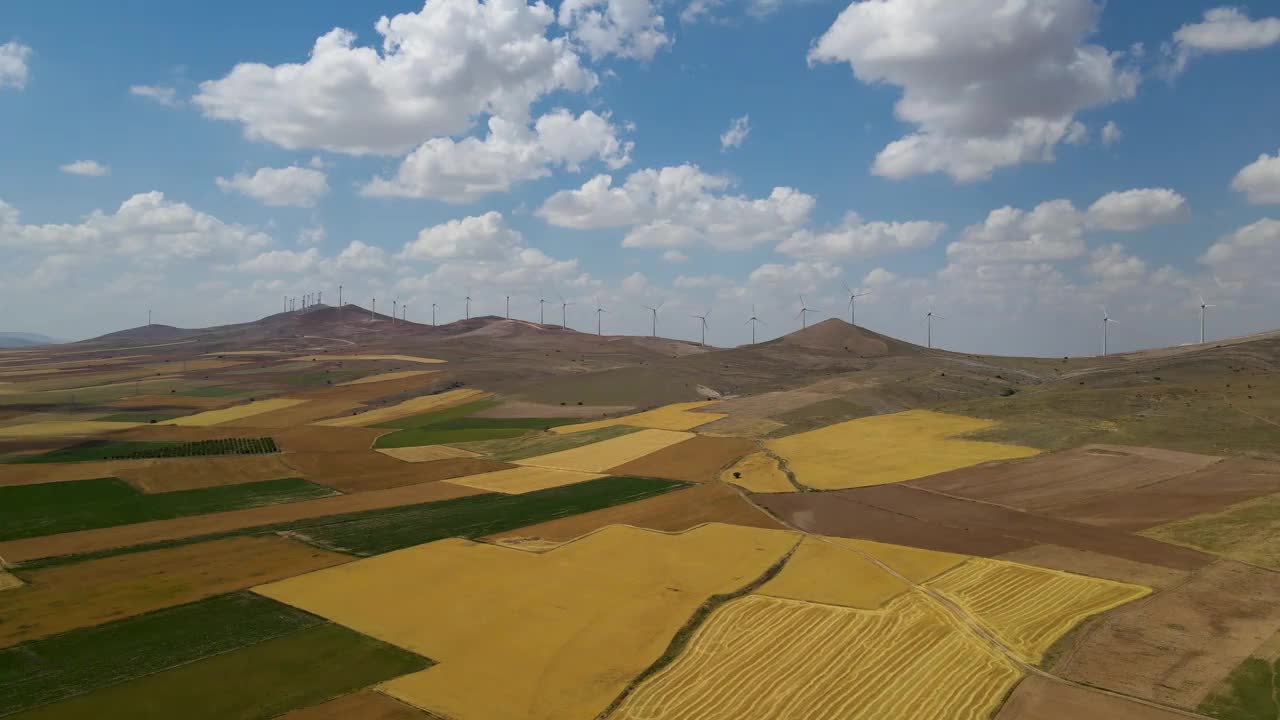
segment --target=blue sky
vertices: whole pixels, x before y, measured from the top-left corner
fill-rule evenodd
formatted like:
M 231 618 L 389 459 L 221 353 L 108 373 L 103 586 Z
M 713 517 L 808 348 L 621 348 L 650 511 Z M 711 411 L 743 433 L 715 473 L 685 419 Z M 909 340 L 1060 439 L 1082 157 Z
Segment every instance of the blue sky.
M 742 323 L 755 303 L 767 337 L 794 330 L 800 294 L 824 316 L 848 317 L 843 283 L 872 292 L 859 300 L 859 324 L 921 343 L 929 304 L 944 318 L 934 326 L 937 345 L 969 352 L 1057 355 L 1098 353 L 1102 304 L 1114 318 L 1112 350 L 1196 341 L 1200 293 L 1210 302 L 1210 338 L 1272 329 L 1280 290 L 1280 129 L 1280 13 L 1267 2 L 1232 8 L 1204 2 L 1099 3 L 1088 0 L 869 0 L 858 2 L 571 0 L 553 6 L 467 0 L 392 2 L 51 4 L 18 1 L 0 5 L 0 240 L 8 259 L 0 273 L 7 329 L 79 338 L 138 324 L 151 306 L 158 321 L 189 327 L 245 321 L 280 309 L 282 297 L 345 286 L 349 299 L 407 302 L 412 320 L 457 318 L 470 291 L 474 313 L 500 313 L 507 293 L 517 317 L 536 318 L 538 296 L 571 300 L 569 325 L 594 329 L 590 306 L 600 297 L 607 332 L 646 332 L 649 305 L 662 300 L 661 334 L 696 339 L 695 314 L 712 307 L 710 342 L 726 346 L 750 339 Z M 720 136 L 745 115 L 746 137 L 726 147 Z

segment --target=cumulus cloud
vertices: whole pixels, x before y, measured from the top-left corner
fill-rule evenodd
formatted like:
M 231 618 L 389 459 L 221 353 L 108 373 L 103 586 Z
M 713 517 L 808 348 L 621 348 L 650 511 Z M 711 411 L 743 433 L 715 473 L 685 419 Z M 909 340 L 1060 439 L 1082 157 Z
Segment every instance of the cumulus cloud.
M 312 147 L 350 154 L 399 154 L 429 139 L 463 133 L 477 114 L 489 113 L 523 123 L 531 103 L 553 91 L 586 91 L 594 87 L 598 78 L 583 66 L 570 40 L 546 34 L 555 19 L 552 9 L 540 2 L 529 6 L 522 0 L 428 0 L 421 11 L 380 18 L 375 27 L 382 47 L 359 46 L 354 33 L 337 27 L 317 39 L 306 62 L 280 64 L 240 63 L 224 78 L 203 82 L 194 100 L 208 117 L 242 123 L 246 136 L 290 148 Z
M 686 254 L 678 250 L 666 250 L 662 255 L 662 259 L 666 262 L 673 264 L 677 264 L 687 262 L 689 258 Z
M 1147 266 L 1143 260 L 1132 255 L 1120 243 L 1113 243 L 1096 249 L 1091 252 L 1087 270 L 1103 284 L 1111 287 L 1134 285 L 1146 275 Z
M 253 273 L 274 275 L 291 274 L 310 274 L 323 277 L 334 278 L 341 272 L 361 272 L 366 273 L 387 270 L 388 263 L 385 251 L 357 240 L 350 243 L 334 257 L 325 257 L 318 248 L 309 248 L 305 251 L 283 250 L 273 250 L 265 252 L 243 261 L 236 266 L 241 271 Z
M 25 88 L 29 74 L 28 62 L 32 54 L 32 48 L 16 41 L 10 41 L 0 45 L 0 89 L 11 88 L 20 90 Z
M 612 175 L 597 175 L 578 189 L 557 192 L 545 201 L 537 213 L 553 225 L 582 229 L 631 227 L 623 243 L 626 247 L 671 248 L 705 243 L 720 249 L 746 249 L 765 242 L 778 242 L 805 224 L 815 204 L 814 197 L 788 187 L 775 187 L 767 197 L 755 198 L 726 194 L 731 182 L 726 178 L 705 173 L 695 165 L 686 165 L 641 170 L 631 174 L 621 187 L 614 187 Z
M 458 203 L 473 201 L 489 193 L 506 191 L 517 183 L 547 176 L 555 166 L 577 172 L 583 163 L 597 159 L 615 170 L 628 164 L 634 143 L 618 139 L 618 130 L 606 116 L 587 111 L 576 117 L 568 110 L 559 109 L 538 118 L 532 128 L 497 117 L 489 118 L 489 134 L 484 138 L 467 138 L 458 142 L 448 138 L 436 138 L 422 144 L 404 159 L 393 178 L 374 178 L 361 189 L 363 195 L 432 198 Z
M 881 0 L 852 3 L 815 43 L 809 54 L 809 62 L 849 62 L 858 81 L 899 86 L 903 93 L 894 110 L 899 119 L 917 125 L 917 131 L 884 147 L 873 164 L 874 174 L 897 179 L 925 173 L 944 172 L 960 182 L 987 178 L 995 169 L 1032 161 L 1050 161 L 1057 144 L 1080 140 L 1085 129 L 1073 118 L 1078 111 L 1135 96 L 1140 73 L 1122 66 L 1123 56 L 1083 41 L 1095 31 L 1102 8 L 1091 0 L 1046 0 L 1011 3 L 1004 0 Z
M 141 97 L 166 107 L 179 107 L 182 103 L 177 97 L 175 88 L 169 86 L 153 85 L 132 85 L 129 92 L 134 96 Z
M 919 249 L 932 245 L 946 228 L 945 224 L 925 221 L 895 222 L 865 222 L 855 213 L 848 213 L 839 226 L 823 231 L 799 230 L 778 245 L 778 251 L 788 255 L 810 259 L 841 260 L 862 260 L 878 255 L 901 251 Z
M 742 116 L 731 120 L 728 129 L 720 135 L 721 150 L 723 151 L 741 146 L 748 136 L 750 132 L 750 121 L 748 113 Z
M 1163 48 L 1167 64 L 1165 70 L 1171 78 L 1184 71 L 1188 63 L 1193 57 L 1203 54 L 1234 52 L 1258 49 L 1280 44 L 1280 16 L 1252 20 L 1243 8 L 1224 6 L 1205 11 L 1201 22 L 1182 25 Z
M 238 173 L 229 179 L 218 176 L 215 181 L 218 187 L 227 192 L 236 192 L 255 199 L 268 206 L 301 207 L 314 207 L 318 200 L 329 191 L 326 173 L 314 169 L 292 166 L 283 168 L 260 167 L 253 175 Z
M 1280 285 L 1273 268 L 1280 267 L 1280 220 L 1264 218 L 1218 239 L 1204 254 L 1199 261 L 1210 268 L 1216 277 L 1224 281 L 1248 285 Z
M 297 243 L 301 245 L 318 245 L 326 239 L 327 235 L 326 229 L 320 225 L 304 228 L 300 230 L 297 236 Z
M 283 274 L 307 272 L 315 268 L 321 260 L 319 249 L 311 248 L 305 251 L 299 252 L 288 250 L 274 250 L 265 252 L 241 262 L 238 266 L 239 270 L 247 272 L 274 274 Z
M 1104 145 L 1111 145 L 1119 141 L 1122 137 L 1123 133 L 1117 124 L 1113 121 L 1108 121 L 1101 130 L 1101 139 Z
M 1280 150 L 1274 157 L 1262 153 L 1256 161 L 1242 168 L 1235 176 L 1231 185 L 1232 189 L 1245 194 L 1251 204 L 1280 204 Z
M 405 245 L 400 257 L 411 259 L 439 261 L 463 258 L 497 260 L 517 252 L 524 242 L 521 233 L 508 227 L 502 214 L 493 210 L 479 216 L 466 217 L 423 229 L 415 240 Z
M 60 171 L 68 174 L 97 177 L 107 175 L 111 172 L 109 167 L 92 160 L 81 160 L 59 166 Z
M 651 60 L 659 50 L 671 44 L 671 38 L 663 32 L 664 20 L 648 0 L 564 0 L 559 6 L 558 23 L 568 29 L 574 39 L 583 46 L 594 60 L 611 55 L 645 61 Z
M 1132 231 L 1155 225 L 1172 223 L 1184 219 L 1190 213 L 1185 198 L 1175 191 L 1165 188 L 1148 188 L 1108 193 L 1093 203 L 1088 210 L 1088 220 L 1093 227 L 1117 231 Z

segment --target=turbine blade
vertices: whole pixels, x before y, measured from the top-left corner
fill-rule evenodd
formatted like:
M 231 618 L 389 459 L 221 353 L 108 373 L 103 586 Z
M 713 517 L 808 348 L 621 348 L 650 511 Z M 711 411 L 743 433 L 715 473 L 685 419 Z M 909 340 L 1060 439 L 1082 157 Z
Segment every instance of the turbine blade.
M 847 282 L 842 281 L 842 284 L 846 291 L 851 295 L 853 295 L 853 291 L 850 287 Z
M 704 313 L 704 317 L 708 317 L 712 314 L 713 310 L 713 308 L 708 308 L 708 310 Z

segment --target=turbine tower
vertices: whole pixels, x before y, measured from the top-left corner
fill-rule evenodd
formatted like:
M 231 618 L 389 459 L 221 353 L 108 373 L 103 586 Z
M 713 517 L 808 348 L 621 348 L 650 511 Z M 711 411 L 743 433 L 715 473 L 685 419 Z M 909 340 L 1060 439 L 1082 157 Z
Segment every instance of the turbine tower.
M 323 292 L 324 291 L 319 291 L 319 292 L 317 296 L 317 304 L 322 304 Z
M 339 285 L 338 317 L 340 321 L 342 316 L 343 302 L 343 286 Z
M 567 306 L 574 304 L 566 302 L 562 295 L 559 296 L 562 302 L 562 330 L 567 328 Z
M 401 306 L 401 317 L 402 321 L 407 321 L 407 303 Z
M 595 313 L 597 317 L 597 335 L 601 337 L 601 315 L 607 311 L 600 306 L 598 297 L 597 295 L 596 300 L 596 306 Z
M 800 296 L 801 304 L 801 309 L 796 316 L 802 320 L 802 329 L 807 328 L 807 314 L 818 311 L 807 308 L 803 295 Z
M 393 299 L 393 311 L 391 323 L 394 325 L 396 318 L 398 314 L 398 299 Z
M 376 321 L 376 298 L 373 297 L 371 305 L 371 313 L 370 322 Z
M 706 345 L 705 339 L 706 331 L 708 327 L 707 318 L 711 313 L 713 308 L 709 308 L 703 315 L 692 315 L 691 317 L 700 320 L 701 330 L 701 345 L 705 347 Z
M 850 311 L 850 325 L 856 325 L 856 298 L 865 296 L 871 293 L 870 291 L 856 292 L 846 283 L 844 286 L 848 294 L 849 299 L 848 303 Z
M 505 317 L 508 321 L 510 318 L 510 295 L 506 295 L 506 308 Z
M 1104 357 L 1108 355 L 1108 324 L 1118 324 L 1117 321 L 1110 318 L 1106 307 L 1102 305 L 1103 313 L 1102 323 L 1103 345 L 1103 355 Z
M 1205 323 L 1206 309 L 1212 307 L 1216 307 L 1216 305 L 1206 303 L 1202 295 L 1199 297 L 1200 301 L 1200 342 L 1202 345 L 1205 341 Z
M 438 306 L 434 301 L 431 306 L 432 308 L 432 327 L 436 326 L 436 310 Z
M 936 315 L 933 310 L 932 302 L 930 308 L 926 315 L 927 325 L 927 347 L 932 349 L 932 322 L 933 318 L 946 319 L 945 317 Z
M 656 307 L 644 305 L 641 306 L 651 311 L 652 315 L 652 336 L 656 338 L 656 322 L 658 310 L 661 308 L 665 301 L 659 303 Z
M 752 332 L 752 345 L 756 344 L 756 324 L 767 324 L 756 316 L 755 308 L 753 303 L 752 308 L 752 316 L 743 324 L 750 324 Z
M 545 319 L 544 312 L 546 301 L 542 294 L 541 288 L 539 294 L 539 324 L 545 324 Z
M 283 299 L 282 312 L 287 312 L 288 310 L 288 299 L 286 295 Z
M 469 320 L 470 316 L 469 306 L 470 306 L 471 299 L 468 292 L 468 294 L 465 298 L 465 318 Z

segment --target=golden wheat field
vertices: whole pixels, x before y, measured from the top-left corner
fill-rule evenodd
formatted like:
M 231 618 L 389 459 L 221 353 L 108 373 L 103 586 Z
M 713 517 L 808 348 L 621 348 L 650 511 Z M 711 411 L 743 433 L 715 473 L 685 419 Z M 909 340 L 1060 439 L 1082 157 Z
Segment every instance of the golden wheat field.
M 224 424 L 266 413 L 300 405 L 310 401 L 299 399 L 278 398 L 255 401 L 218 410 L 207 411 L 166 421 L 162 424 L 175 426 L 196 427 L 203 427 Z
M 795 533 L 711 523 L 677 535 L 613 525 L 542 554 L 449 538 L 258 587 L 258 592 L 436 660 L 439 665 L 383 684 L 383 692 L 438 715 L 473 720 L 591 720 L 604 710 L 636 675 L 660 657 L 674 634 L 709 596 L 742 588 L 780 559 L 799 539 Z
M 385 373 L 369 376 L 337 384 L 338 387 L 367 384 L 407 378 L 423 375 L 436 374 L 437 371 L 421 370 L 411 370 Z
M 723 472 L 720 477 L 722 482 L 733 484 L 754 493 L 783 493 L 796 491 L 776 459 L 764 452 L 757 452 L 745 456 Z
M 426 364 L 439 364 L 447 362 L 440 359 L 403 355 L 361 354 L 348 354 L 344 355 L 334 354 L 326 354 L 324 355 L 311 355 L 292 358 L 296 361 L 315 361 L 319 362 L 330 361 L 393 361 Z
M 362 413 L 318 421 L 310 424 L 334 427 L 357 427 L 374 425 L 415 415 L 441 410 L 488 397 L 488 393 L 472 389 L 456 389 L 437 394 L 416 397 L 391 406 L 372 410 Z
M 140 423 L 93 421 L 49 421 L 0 427 L 0 438 L 65 437 L 100 434 L 136 427 Z
M 23 582 L 2 568 L 0 570 L 0 591 L 17 588 L 23 586 Z
M 448 479 L 448 482 L 488 491 L 509 494 L 520 494 L 602 478 L 604 474 L 537 467 L 518 467 L 509 469 Z
M 858 552 L 820 538 L 806 537 L 778 575 L 762 586 L 757 592 L 764 595 L 872 610 L 878 609 L 887 601 L 909 590 L 910 586 Z
M 405 462 L 416 463 L 458 458 L 479 457 L 479 454 L 469 451 L 444 445 L 411 446 L 410 447 L 377 449 L 378 452 Z
M 592 430 L 619 425 L 675 431 L 687 431 L 728 416 L 724 414 L 693 412 L 695 408 L 706 407 L 707 401 L 696 401 L 668 405 L 651 410 L 611 419 L 556 427 L 550 430 L 554 433 L 561 434 Z
M 929 586 L 955 603 L 1003 644 L 1027 662 L 1036 663 L 1056 640 L 1086 618 L 1150 594 L 1150 588 L 1013 563 L 974 558 L 964 564 L 930 581 Z
M 755 595 L 734 600 L 719 608 L 693 636 L 684 652 L 671 664 L 644 682 L 624 701 L 612 717 L 627 720 L 788 720 L 799 718 L 853 720 L 884 720 L 892 718 L 927 718 L 931 720 L 983 720 L 989 717 L 1022 674 L 1009 659 L 990 648 L 920 593 L 912 592 L 898 596 L 878 612 Z
M 996 425 L 991 421 L 921 410 L 911 411 L 857 419 L 782 438 L 766 441 L 766 446 L 783 459 L 800 483 L 817 489 L 838 489 L 900 482 L 993 460 L 1019 458 L 1039 454 L 1034 448 L 997 443 L 955 439 L 957 435 L 978 431 Z
M 589 472 L 605 472 L 613 468 L 693 437 L 693 433 L 653 429 L 645 429 L 625 435 L 567 450 L 515 461 L 519 465 Z

